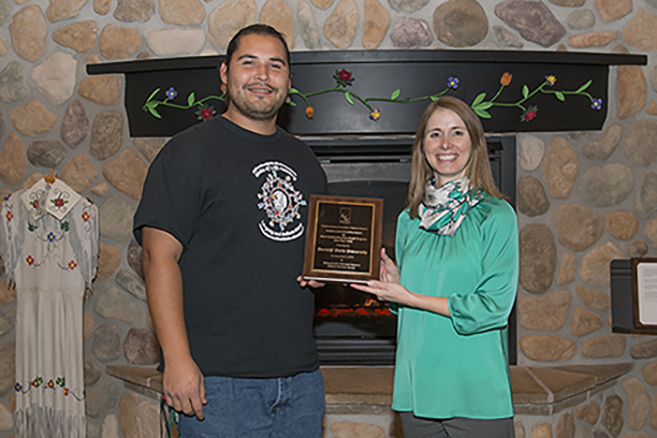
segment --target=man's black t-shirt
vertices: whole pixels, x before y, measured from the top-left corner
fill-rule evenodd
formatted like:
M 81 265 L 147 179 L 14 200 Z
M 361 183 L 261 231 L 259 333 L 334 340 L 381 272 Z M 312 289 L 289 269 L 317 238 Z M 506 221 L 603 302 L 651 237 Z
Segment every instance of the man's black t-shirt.
M 141 231 L 144 226 L 159 228 L 173 235 L 184 246 L 179 265 L 183 278 L 184 312 L 192 357 L 205 375 L 254 378 L 268 378 L 286 376 L 317 369 L 318 361 L 312 330 L 314 300 L 312 292 L 299 286 L 295 278 L 301 274 L 307 216 L 307 201 L 311 193 L 321 194 L 326 192 L 326 177 L 310 148 L 278 127 L 276 134 L 265 136 L 245 130 L 222 117 L 217 117 L 180 133 L 169 141 L 151 165 L 144 187 L 142 199 L 134 219 L 135 236 L 141 243 Z

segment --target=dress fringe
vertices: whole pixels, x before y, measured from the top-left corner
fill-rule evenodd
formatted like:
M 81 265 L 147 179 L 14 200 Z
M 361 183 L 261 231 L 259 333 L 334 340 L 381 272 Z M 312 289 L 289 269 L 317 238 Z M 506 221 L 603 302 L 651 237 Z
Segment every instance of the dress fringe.
M 16 438 L 86 438 L 86 416 L 65 415 L 65 412 L 47 407 L 42 407 L 32 406 L 25 410 L 17 410 L 14 415 Z

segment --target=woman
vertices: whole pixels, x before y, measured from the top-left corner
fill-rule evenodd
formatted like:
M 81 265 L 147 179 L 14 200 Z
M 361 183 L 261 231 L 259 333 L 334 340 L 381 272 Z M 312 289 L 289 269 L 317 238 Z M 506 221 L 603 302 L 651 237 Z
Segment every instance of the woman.
M 506 343 L 507 319 L 515 300 L 518 272 L 518 234 L 515 212 L 495 186 L 490 169 L 483 129 L 478 118 L 468 105 L 456 98 L 443 97 L 429 104 L 423 115 L 415 138 L 407 209 L 399 215 L 396 240 L 396 259 L 399 267 L 382 251 L 381 281 L 370 281 L 365 285 L 351 285 L 356 289 L 376 295 L 379 299 L 392 302 L 398 310 L 398 333 L 393 402 L 392 408 L 400 412 L 405 438 L 444 437 L 470 438 L 475 437 L 498 438 L 514 437 L 513 413 Z

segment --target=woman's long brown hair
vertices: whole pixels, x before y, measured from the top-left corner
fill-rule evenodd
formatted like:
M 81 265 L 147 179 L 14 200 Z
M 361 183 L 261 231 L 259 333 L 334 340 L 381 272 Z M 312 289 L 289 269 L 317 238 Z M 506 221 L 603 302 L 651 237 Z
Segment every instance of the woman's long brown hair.
M 466 175 L 470 179 L 471 189 L 479 189 L 494 197 L 501 198 L 506 198 L 498 189 L 495 184 L 490 167 L 486 142 L 483 128 L 478 117 L 470 107 L 460 99 L 449 96 L 444 96 L 430 103 L 426 108 L 421 118 L 412 149 L 412 159 L 411 174 L 407 202 L 409 209 L 409 213 L 412 218 L 418 218 L 418 208 L 424 197 L 425 185 L 433 176 L 433 171 L 426 158 L 424 150 L 424 142 L 425 132 L 429 119 L 437 109 L 446 109 L 452 111 L 458 115 L 464 123 L 472 143 L 472 147 L 470 159 L 466 167 Z

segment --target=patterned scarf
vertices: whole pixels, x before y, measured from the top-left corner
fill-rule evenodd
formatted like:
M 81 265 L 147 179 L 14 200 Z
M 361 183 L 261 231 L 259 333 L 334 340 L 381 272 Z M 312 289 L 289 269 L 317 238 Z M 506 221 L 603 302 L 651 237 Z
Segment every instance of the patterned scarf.
M 421 219 L 420 228 L 442 235 L 454 236 L 457 230 L 471 209 L 483 199 L 482 190 L 471 191 L 468 177 L 463 177 L 458 179 L 451 181 L 439 188 L 435 188 L 435 179 L 429 180 L 425 187 L 425 195 L 422 203 L 419 207 L 419 215 Z

